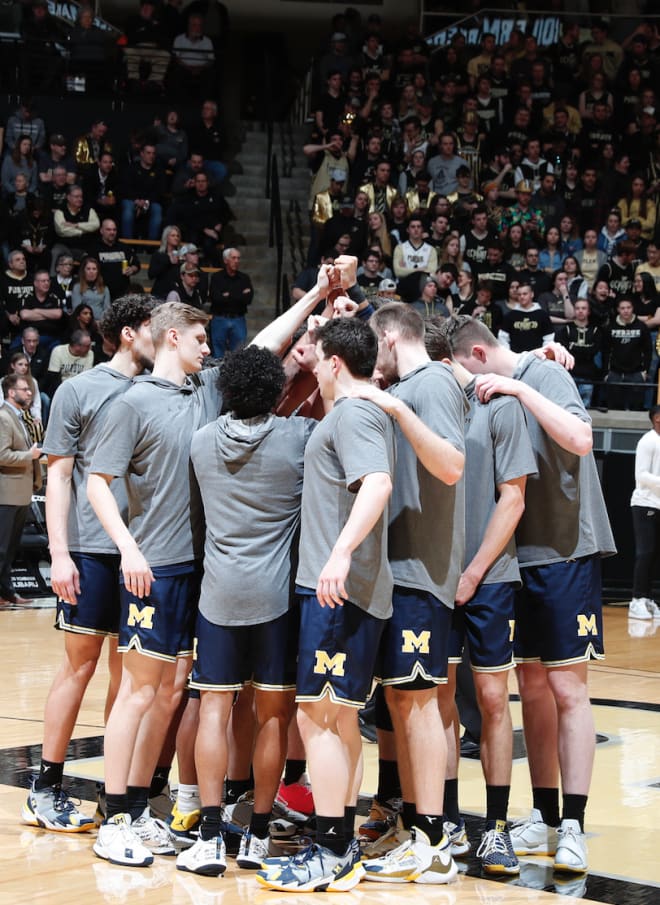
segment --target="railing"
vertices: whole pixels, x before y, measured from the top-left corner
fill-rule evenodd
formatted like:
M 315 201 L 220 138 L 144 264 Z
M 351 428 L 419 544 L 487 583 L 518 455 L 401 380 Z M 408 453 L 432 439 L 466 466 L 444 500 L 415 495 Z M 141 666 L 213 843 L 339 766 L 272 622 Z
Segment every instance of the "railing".
M 277 256 L 275 283 L 275 312 L 277 317 L 288 305 L 288 293 L 284 296 L 283 273 L 283 224 L 278 166 L 276 153 L 271 153 L 269 165 L 270 207 L 269 248 L 275 247 Z

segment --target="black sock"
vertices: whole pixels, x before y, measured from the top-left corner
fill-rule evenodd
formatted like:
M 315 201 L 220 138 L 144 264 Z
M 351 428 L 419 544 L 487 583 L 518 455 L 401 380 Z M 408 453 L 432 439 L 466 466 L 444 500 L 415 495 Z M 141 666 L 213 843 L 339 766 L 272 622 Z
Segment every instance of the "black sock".
M 118 814 L 126 813 L 127 809 L 126 794 L 114 794 L 106 793 L 106 821 Z
M 239 797 L 252 789 L 253 785 L 249 778 L 244 780 L 226 780 L 225 791 L 225 799 L 227 804 L 235 804 Z
M 199 834 L 201 839 L 205 841 L 215 838 L 220 834 L 223 827 L 222 810 L 221 806 L 214 806 L 212 807 L 202 807 L 201 814 Z
M 344 811 L 344 841 L 345 843 L 344 850 L 354 837 L 355 831 L 356 806 L 345 806 Z
M 486 786 L 487 808 L 486 821 L 493 821 L 501 820 L 506 822 L 507 817 L 510 789 L 510 785 L 502 786 L 487 785 Z
M 551 788 L 537 787 L 533 789 L 533 807 L 540 811 L 544 823 L 552 827 L 557 827 L 560 821 L 559 812 L 559 792 L 558 788 Z
M 401 789 L 397 762 L 379 758 L 378 763 L 378 787 L 376 795 L 377 801 L 383 804 L 393 799 L 401 797 Z
M 169 780 L 170 766 L 157 766 L 154 772 L 151 783 L 148 797 L 150 798 L 158 796 L 163 791 Z
M 402 814 L 401 814 L 403 825 L 406 830 L 410 830 L 413 825 L 415 825 L 416 811 L 416 807 L 414 803 L 406 802 L 404 800 L 402 807 Z
M 41 761 L 39 774 L 35 781 L 35 790 L 42 790 L 49 787 L 60 786 L 62 782 L 64 762 L 52 762 L 42 759 Z
M 442 840 L 443 834 L 443 815 L 433 815 L 421 814 L 418 812 L 416 817 L 415 826 L 424 832 L 428 837 L 431 845 L 437 845 Z
M 337 855 L 342 855 L 346 848 L 344 833 L 344 816 L 330 817 L 316 815 L 316 840 L 319 845 L 329 849 Z
M 445 780 L 444 787 L 443 811 L 448 820 L 457 825 L 461 822 L 458 800 L 458 778 Z
M 588 796 L 584 795 L 570 794 L 564 793 L 562 797 L 563 801 L 562 808 L 562 819 L 572 819 L 578 821 L 582 832 L 584 832 L 584 817 Z
M 254 835 L 261 839 L 265 839 L 268 835 L 268 827 L 269 823 L 272 818 L 272 814 L 270 811 L 267 813 L 261 813 L 253 812 L 250 821 L 250 832 Z
M 149 787 L 140 787 L 128 786 L 126 793 L 126 810 L 130 815 L 133 821 L 141 817 L 148 805 Z
M 285 769 L 283 781 L 285 785 L 290 785 L 299 781 L 304 773 L 306 768 L 306 760 L 292 759 L 287 759 L 285 765 Z

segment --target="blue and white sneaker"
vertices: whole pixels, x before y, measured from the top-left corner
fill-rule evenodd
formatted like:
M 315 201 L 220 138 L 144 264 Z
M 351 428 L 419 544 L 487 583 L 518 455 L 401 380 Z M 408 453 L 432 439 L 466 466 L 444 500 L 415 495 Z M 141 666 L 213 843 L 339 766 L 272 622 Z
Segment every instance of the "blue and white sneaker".
M 412 827 L 410 833 L 410 838 L 395 849 L 382 857 L 364 862 L 365 878 L 371 881 L 387 883 L 400 883 L 413 882 L 423 884 L 444 884 L 453 881 L 458 873 L 458 869 L 451 855 L 451 845 L 445 834 L 437 845 L 432 845 L 427 835 L 417 827 Z
M 517 856 L 514 852 L 510 835 L 505 821 L 498 820 L 488 822 L 476 854 L 481 860 L 481 866 L 484 873 L 499 875 L 516 875 L 520 873 L 520 867 Z
M 34 779 L 21 812 L 22 819 L 26 824 L 57 832 L 74 833 L 84 832 L 92 829 L 96 826 L 94 818 L 86 816 L 79 811 L 73 799 L 59 786 L 54 786 L 39 790 L 35 789 Z
M 258 882 L 266 888 L 290 892 L 311 892 L 318 891 L 339 892 L 348 891 L 354 888 L 364 876 L 364 869 L 360 860 L 359 846 L 356 840 L 352 840 L 344 854 L 340 856 L 324 847 L 314 844 L 278 866 L 266 864 L 265 868 L 256 874 Z

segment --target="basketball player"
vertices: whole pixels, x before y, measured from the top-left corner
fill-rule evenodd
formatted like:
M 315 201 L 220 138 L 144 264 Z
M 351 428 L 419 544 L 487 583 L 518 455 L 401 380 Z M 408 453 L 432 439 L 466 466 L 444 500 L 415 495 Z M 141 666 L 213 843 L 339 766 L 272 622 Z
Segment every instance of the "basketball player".
M 516 604 L 516 655 L 526 741 L 535 806 L 530 819 L 512 827 L 511 835 L 515 854 L 553 854 L 555 870 L 580 873 L 588 869 L 584 824 L 595 746 L 595 732 L 587 685 L 588 661 L 603 658 L 600 557 L 616 552 L 593 456 L 591 424 L 571 377 L 558 365 L 529 354 L 517 354 L 499 345 L 490 332 L 471 317 L 458 317 L 448 334 L 455 358 L 473 374 L 484 375 L 476 382 L 479 399 L 487 402 L 497 393 L 516 396 L 526 409 L 529 432 L 537 463 L 537 474 L 527 480 L 526 507 L 516 535 L 523 585 Z M 558 779 L 561 774 L 563 802 L 560 821 Z
M 113 401 L 127 391 L 135 377 L 152 364 L 153 352 L 150 324 L 153 302 L 142 295 L 118 298 L 99 324 L 103 337 L 117 350 L 110 361 L 63 383 L 54 397 L 43 450 L 48 456 L 49 475 L 46 494 L 46 515 L 52 563 L 51 576 L 53 590 L 58 598 L 56 627 L 64 631 L 64 660 L 52 684 L 46 704 L 41 765 L 21 814 L 26 823 L 61 832 L 77 832 L 92 829 L 95 820 L 82 815 L 62 787 L 65 755 L 88 683 L 94 674 L 105 638 L 109 638 L 111 679 L 106 706 L 106 720 L 119 684 L 121 664 L 116 651 L 119 611 L 119 555 L 116 547 L 106 534 L 87 500 L 86 485 L 92 454 Z M 111 486 L 121 508 L 125 509 L 125 494 L 119 481 Z

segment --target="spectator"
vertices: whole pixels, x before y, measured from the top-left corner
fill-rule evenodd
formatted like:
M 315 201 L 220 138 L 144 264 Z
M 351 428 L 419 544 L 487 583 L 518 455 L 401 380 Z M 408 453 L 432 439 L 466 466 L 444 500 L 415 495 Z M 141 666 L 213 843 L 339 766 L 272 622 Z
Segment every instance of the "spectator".
M 519 277 L 522 283 L 526 283 L 531 284 L 535 299 L 537 301 L 540 295 L 550 290 L 551 286 L 551 281 L 549 276 L 539 268 L 539 249 L 534 245 L 530 245 L 526 248 L 525 255 L 525 266 L 519 271 Z
M 170 53 L 165 48 L 167 39 L 156 13 L 156 5 L 154 0 L 140 0 L 138 13 L 127 19 L 125 30 L 127 44 L 124 49 L 124 58 L 128 83 L 134 88 L 141 87 L 151 92 L 161 92 L 170 59 Z
M 343 149 L 343 139 L 340 132 L 332 132 L 328 137 L 327 142 L 319 143 L 308 143 L 303 146 L 303 153 L 313 161 L 312 165 L 315 173 L 310 189 L 309 206 L 312 210 L 314 198 L 320 193 L 328 190 L 331 182 L 331 173 L 335 173 L 339 170 L 343 171 L 348 179 L 349 169 L 349 161 Z
M 167 295 L 166 300 L 168 302 L 174 301 L 188 304 L 201 309 L 205 306 L 206 298 L 202 296 L 199 290 L 201 271 L 197 268 L 182 263 L 179 273 L 179 277 L 172 288 Z
M 56 235 L 61 241 L 53 247 L 53 271 L 55 261 L 58 255 L 65 251 L 71 252 L 75 258 L 80 259 L 88 250 L 97 238 L 100 226 L 99 218 L 93 208 L 85 201 L 82 188 L 77 185 L 71 185 L 68 190 L 66 203 L 63 209 L 54 211 L 54 226 Z
M 201 155 L 215 185 L 220 185 L 225 179 L 227 175 L 227 167 L 222 161 L 224 154 L 224 141 L 218 118 L 218 107 L 215 101 L 208 99 L 202 103 L 200 119 L 189 131 L 189 146 L 192 152 Z
M 556 226 L 547 227 L 544 236 L 545 241 L 539 255 L 539 267 L 547 273 L 551 274 L 560 267 L 564 257 L 561 248 L 561 240 L 559 230 Z
M 28 205 L 33 203 L 36 199 L 35 194 L 28 191 L 27 180 L 24 174 L 19 172 L 15 178 L 15 190 L 7 195 L 6 202 L 7 223 L 8 241 L 10 246 L 18 246 L 20 243 L 20 229 L 19 225 L 21 214 L 24 213 Z
M 614 208 L 608 213 L 606 222 L 599 233 L 597 246 L 609 259 L 614 253 L 615 245 L 620 241 L 627 238 L 626 232 L 621 225 L 622 220 L 619 208 Z
M 519 224 L 522 228 L 526 240 L 541 241 L 545 228 L 545 223 L 541 211 L 531 205 L 532 193 L 532 185 L 528 181 L 523 180 L 516 183 L 516 204 L 505 210 L 502 217 L 501 228 L 504 233 L 510 230 L 512 226 Z
M 316 127 L 320 136 L 327 137 L 337 129 L 344 109 L 344 94 L 342 89 L 343 83 L 342 74 L 338 71 L 331 71 L 326 81 L 326 88 L 318 100 L 315 106 L 314 118 Z
M 58 210 L 63 210 L 66 204 L 68 190 L 70 185 L 67 181 L 67 171 L 65 166 L 57 165 L 52 170 L 52 181 L 42 185 L 40 189 L 40 194 L 46 202 L 51 212 Z
M 68 329 L 69 338 L 76 330 L 88 333 L 92 339 L 92 348 L 94 355 L 94 364 L 108 360 L 108 356 L 104 351 L 104 341 L 96 322 L 92 308 L 87 303 L 80 303 L 72 312 L 69 318 Z
M 660 616 L 660 609 L 653 599 L 653 576 L 660 558 L 660 406 L 655 405 L 648 411 L 652 429 L 643 435 L 637 444 L 635 459 L 635 487 L 631 499 L 631 510 L 635 542 L 635 559 L 633 577 L 633 596 L 629 609 L 629 617 L 647 620 Z
M 108 34 L 94 24 L 94 14 L 91 8 L 83 6 L 79 9 L 76 23 L 72 29 L 69 37 L 70 59 L 69 68 L 71 72 L 82 75 L 85 79 L 85 91 L 89 94 L 107 93 L 108 79 L 108 68 L 110 64 L 108 49 Z
M 21 324 L 20 313 L 25 298 L 33 292 L 33 281 L 27 270 L 27 261 L 25 253 L 20 249 L 9 252 L 7 268 L 2 275 L 0 282 L 0 308 L 3 312 L 8 322 L 10 332 L 15 333 Z
M 596 281 L 605 280 L 615 295 L 619 297 L 631 293 L 633 284 L 634 272 L 632 261 L 635 255 L 636 250 L 634 246 L 625 239 L 616 244 L 612 258 L 601 266 L 596 276 Z
M 451 133 L 444 132 L 439 139 L 439 147 L 440 153 L 430 159 L 427 168 L 432 180 L 432 188 L 437 194 L 448 195 L 457 190 L 458 184 L 456 173 L 460 166 L 469 166 L 468 162 L 456 153 L 457 144 L 455 136 Z
M 33 198 L 28 203 L 25 210 L 18 216 L 17 227 L 19 243 L 25 254 L 29 270 L 33 271 L 38 268 L 49 267 L 51 259 L 51 251 L 54 241 L 54 234 L 50 212 L 43 198 Z
M 570 300 L 574 303 L 578 298 L 585 299 L 588 297 L 589 289 L 589 285 L 582 275 L 579 263 L 576 257 L 572 255 L 567 255 L 564 260 L 563 265 L 563 269 L 567 276 L 567 282 Z
M 104 118 L 93 121 L 87 134 L 79 137 L 76 141 L 74 156 L 79 173 L 84 176 L 88 169 L 99 163 L 102 153 L 112 153 L 112 146 L 106 139 L 108 127 Z
M 590 323 L 591 308 L 587 299 L 580 299 L 575 302 L 573 320 L 557 329 L 556 338 L 574 356 L 575 364 L 571 372 L 585 407 L 591 408 L 595 383 L 600 377 L 599 363 L 602 359 L 603 333 L 601 328 Z
M 33 0 L 33 3 L 25 8 L 22 30 L 24 45 L 21 55 L 21 94 L 28 95 L 33 92 L 38 94 L 59 93 L 64 60 L 61 52 L 66 44 L 66 34 L 55 18 L 50 14 L 46 0 Z
M 64 310 L 60 300 L 51 290 L 51 279 L 47 269 L 36 270 L 34 275 L 32 292 L 23 299 L 22 306 L 19 312 L 20 321 L 25 326 L 36 326 L 39 331 L 42 345 L 50 349 L 61 340 L 65 324 L 64 317 Z
M 180 166 L 175 174 L 172 184 L 171 189 L 173 196 L 180 195 L 194 188 L 194 177 L 199 172 L 204 172 L 209 177 L 209 181 L 212 186 L 215 186 L 215 180 L 201 153 L 193 151 L 186 162 Z
M 366 194 L 369 200 L 369 212 L 376 211 L 382 214 L 389 212 L 392 201 L 397 194 L 396 189 L 390 184 L 391 168 L 391 164 L 386 160 L 382 159 L 375 165 L 373 181 L 359 187 L 360 192 Z
M 656 204 L 647 196 L 647 186 L 645 178 L 641 175 L 635 175 L 630 184 L 630 190 L 626 196 L 618 200 L 617 204 L 624 222 L 631 218 L 638 219 L 642 225 L 641 235 L 644 239 L 649 240 L 653 239 L 656 220 Z
M 76 179 L 76 172 L 75 161 L 66 152 L 66 140 L 62 134 L 54 133 L 49 138 L 49 151 L 42 150 L 37 153 L 39 189 L 52 181 L 53 167 L 58 166 L 65 166 L 67 173 L 67 183 L 72 184 Z
M 172 45 L 172 68 L 170 85 L 175 91 L 187 98 L 195 96 L 212 96 L 216 94 L 215 55 L 212 40 L 203 33 L 203 16 L 191 13 L 188 18 L 186 33 L 178 34 Z
M 44 147 L 46 139 L 46 133 L 44 121 L 41 117 L 35 115 L 34 108 L 30 100 L 26 98 L 8 120 L 5 131 L 4 142 L 9 150 L 13 151 L 20 137 L 25 136 L 30 137 L 35 151 L 39 151 Z
M 19 351 L 26 355 L 30 364 L 31 375 L 37 382 L 40 388 L 46 376 L 50 350 L 47 346 L 41 343 L 39 331 L 36 327 L 27 327 L 22 330 L 20 337 L 13 342 L 10 348 L 15 351 Z M 42 394 L 42 408 L 44 401 L 44 394 Z M 43 422 L 47 420 L 45 412 Z M 45 401 L 49 404 L 48 396 Z
M 19 596 L 12 586 L 11 571 L 18 549 L 33 491 L 41 487 L 41 472 L 37 461 L 41 452 L 35 443 L 30 444 L 23 426 L 23 413 L 29 409 L 32 402 L 31 385 L 26 378 L 18 374 L 5 376 L 2 382 L 4 404 L 0 408 L 0 515 L 0 604 L 21 604 L 31 602 Z
M 55 262 L 55 274 L 51 284 L 51 288 L 53 292 L 61 301 L 66 313 L 71 312 L 72 308 L 71 300 L 73 285 L 73 275 L 74 261 L 72 256 L 69 253 L 65 252 L 59 255 Z
M 407 241 L 396 246 L 393 257 L 393 265 L 394 273 L 398 281 L 398 290 L 403 300 L 410 303 L 416 301 L 419 295 L 419 275 L 423 273 L 434 274 L 438 266 L 436 250 L 431 245 L 424 241 L 423 234 L 423 220 L 415 215 L 410 218 L 407 231 L 408 235 Z
M 361 271 L 357 278 L 357 282 L 366 297 L 372 304 L 378 296 L 379 286 L 383 279 L 382 274 L 380 273 L 382 262 L 380 254 L 376 251 L 368 251 L 363 260 Z
M 22 135 L 18 137 L 17 143 L 11 153 L 5 156 L 0 172 L 3 194 L 8 195 L 16 190 L 15 178 L 18 173 L 23 174 L 26 178 L 29 192 L 37 192 L 38 185 L 37 165 L 33 156 L 32 141 L 29 136 Z
M 547 344 L 554 339 L 554 330 L 549 316 L 534 299 L 533 287 L 526 283 L 520 283 L 518 290 L 518 299 L 516 308 L 507 312 L 504 316 L 498 335 L 499 342 L 516 353 L 531 351 Z
M 228 204 L 218 189 L 210 189 L 208 177 L 203 171 L 195 175 L 193 189 L 175 201 L 167 218 L 179 225 L 186 240 L 201 248 L 206 259 L 213 266 L 219 266 L 220 262 L 219 244 L 223 241 L 227 226 L 234 217 Z
M 152 254 L 149 264 L 148 275 L 153 282 L 151 291 L 155 297 L 165 299 L 180 274 L 182 259 L 180 252 L 182 241 L 181 231 L 178 225 L 171 225 L 165 227 L 162 233 L 159 249 Z
M 101 222 L 98 240 L 90 246 L 90 253 L 98 260 L 103 281 L 109 292 L 112 301 L 129 291 L 131 277 L 140 271 L 140 263 L 134 252 L 127 246 L 117 241 L 117 225 L 113 219 L 107 218 Z
M 81 329 L 77 329 L 72 333 L 68 343 L 55 346 L 52 350 L 48 367 L 48 386 L 52 397 L 60 383 L 94 367 L 94 355 L 92 349 L 92 340 L 89 333 Z
M 211 339 L 213 356 L 218 359 L 222 359 L 227 351 L 232 351 L 242 345 L 247 337 L 246 314 L 247 308 L 252 301 L 254 293 L 251 281 L 248 275 L 239 270 L 241 258 L 240 251 L 234 248 L 226 248 L 223 253 L 224 269 L 213 275 L 210 285 L 211 319 Z
M 92 309 L 95 321 L 100 321 L 111 304 L 110 292 L 104 283 L 100 268 L 99 262 L 96 258 L 89 256 L 81 261 L 78 281 L 74 285 L 72 291 L 72 304 L 75 308 L 82 303 L 87 304 Z
M 542 309 L 548 314 L 555 329 L 572 321 L 574 317 L 574 306 L 568 288 L 568 280 L 566 272 L 560 268 L 551 275 L 551 287 L 549 291 L 541 293 L 538 298 L 538 302 Z
M 583 277 L 590 288 L 594 285 L 597 275 L 602 267 L 606 262 L 606 254 L 597 248 L 598 234 L 596 229 L 589 228 L 583 233 L 583 248 L 575 253 L 575 257 L 578 262 Z
M 164 190 L 164 180 L 162 171 L 156 164 L 156 151 L 154 143 L 145 142 L 140 149 L 139 161 L 128 168 L 124 176 L 121 194 L 122 200 L 121 229 L 123 238 L 133 238 L 136 226 L 142 223 L 146 226 L 147 238 L 152 240 L 157 239 L 160 233 L 162 221 L 162 198 Z
M 173 173 L 177 168 L 183 165 L 188 156 L 188 138 L 186 132 L 180 127 L 179 112 L 174 109 L 169 109 L 166 113 L 163 121 L 157 121 L 155 132 L 156 142 L 156 159 L 161 166 Z
M 83 191 L 100 220 L 110 217 L 118 222 L 119 217 L 119 182 L 113 155 L 107 151 L 101 151 L 98 162 L 86 168 L 83 180 Z
M 39 387 L 30 370 L 30 360 L 24 352 L 19 351 L 11 354 L 8 364 L 7 374 L 16 374 L 25 378 L 32 390 L 32 401 L 29 410 L 31 421 L 26 421 L 26 426 L 31 436 L 32 442 L 41 443 L 44 429 L 42 415 L 42 405 Z
M 617 300 L 616 317 L 604 332 L 604 361 L 607 372 L 607 402 L 610 409 L 642 410 L 647 375 L 650 367 L 652 350 L 650 332 L 644 323 L 635 315 L 633 300 L 625 294 Z

